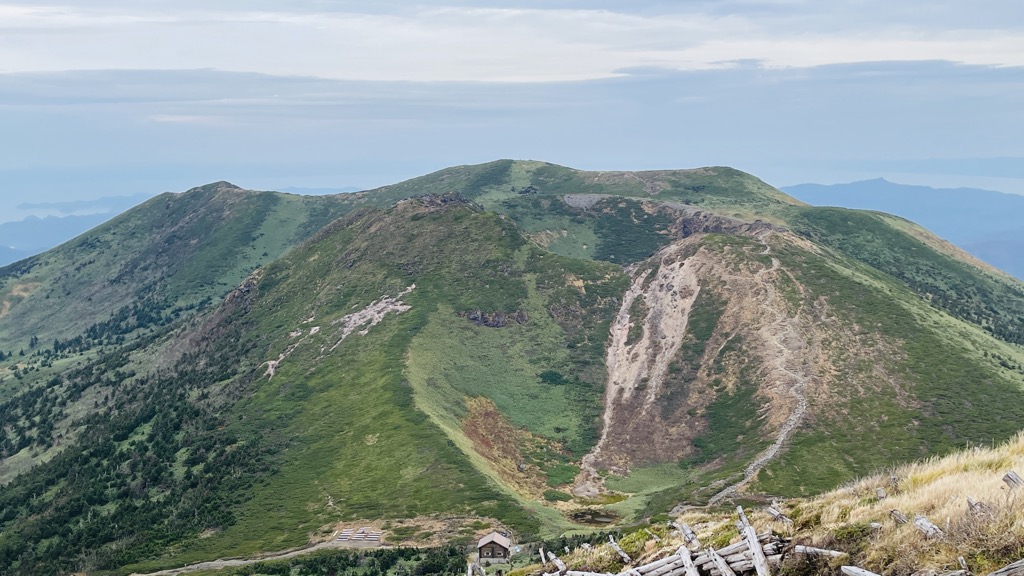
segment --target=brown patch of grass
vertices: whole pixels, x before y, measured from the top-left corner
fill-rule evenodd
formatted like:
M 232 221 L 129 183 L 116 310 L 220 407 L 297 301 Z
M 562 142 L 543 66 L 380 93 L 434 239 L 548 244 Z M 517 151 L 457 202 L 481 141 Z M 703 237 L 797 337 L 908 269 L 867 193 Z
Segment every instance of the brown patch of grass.
M 519 493 L 539 501 L 543 501 L 544 493 L 548 488 L 543 471 L 536 465 L 528 463 L 523 453 L 523 446 L 536 446 L 552 442 L 523 429 L 514 427 L 490 399 L 482 397 L 466 399 L 467 414 L 462 422 L 462 431 L 473 443 L 474 450 L 487 460 L 505 483 Z

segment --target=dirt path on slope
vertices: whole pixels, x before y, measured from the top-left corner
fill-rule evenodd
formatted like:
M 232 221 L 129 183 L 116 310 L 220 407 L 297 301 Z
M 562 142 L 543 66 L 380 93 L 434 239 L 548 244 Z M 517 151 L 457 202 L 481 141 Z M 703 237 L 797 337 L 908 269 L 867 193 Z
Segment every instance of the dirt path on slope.
M 353 549 L 382 549 L 389 548 L 389 546 L 370 547 L 364 545 L 359 546 L 332 539 L 328 541 L 302 548 L 266 554 L 255 558 L 238 558 L 220 559 L 192 564 L 176 568 L 147 573 L 134 573 L 130 576 L 173 576 L 207 570 L 216 570 L 253 564 L 266 561 L 286 559 L 310 554 L 324 550 L 348 548 Z
M 780 270 L 780 261 L 771 255 L 771 266 L 756 273 L 755 277 L 760 285 L 765 286 L 766 296 L 763 306 L 766 310 L 771 310 L 774 317 L 771 322 L 761 327 L 759 332 L 766 343 L 771 343 L 777 350 L 770 363 L 775 372 L 786 377 L 793 383 L 788 392 L 796 401 L 796 406 L 779 429 L 775 441 L 744 469 L 744 476 L 742 480 L 723 489 L 709 499 L 708 506 L 712 506 L 735 493 L 749 482 L 762 469 L 778 455 L 794 430 L 800 425 L 807 411 L 808 405 L 805 390 L 810 379 L 809 375 L 800 373 L 788 366 L 795 355 L 792 344 L 803 339 L 797 329 L 796 322 L 787 317 L 782 306 L 777 306 L 778 293 L 775 285 L 764 277 Z M 764 246 L 763 255 L 770 255 L 770 247 L 766 240 L 770 232 L 755 236 Z

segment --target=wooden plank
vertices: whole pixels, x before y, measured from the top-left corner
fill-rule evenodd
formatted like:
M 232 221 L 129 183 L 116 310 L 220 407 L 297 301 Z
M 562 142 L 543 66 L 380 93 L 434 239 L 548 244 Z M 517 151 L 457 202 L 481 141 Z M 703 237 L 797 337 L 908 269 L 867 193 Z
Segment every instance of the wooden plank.
M 749 559 L 749 551 L 746 540 L 743 540 L 720 549 L 716 552 L 728 562 L 739 561 L 745 559 Z M 763 543 L 766 553 L 774 554 L 781 551 L 781 547 L 780 542 L 776 541 L 769 542 L 770 535 L 766 533 L 759 535 L 759 542 Z M 705 552 L 698 555 L 693 559 L 698 568 L 707 570 L 712 564 L 712 558 Z
M 713 548 L 709 548 L 708 553 L 712 561 L 713 566 L 716 568 L 721 576 L 736 576 L 735 572 L 730 567 L 726 562 Z
M 770 576 L 771 572 L 767 563 L 765 555 L 755 530 L 747 518 L 741 505 L 737 509 L 743 528 L 742 533 L 746 541 L 749 550 L 751 554 L 751 559 L 757 576 Z
M 682 561 L 684 570 L 683 573 L 686 576 L 700 576 L 693 559 L 691 558 L 689 550 L 685 548 L 681 548 L 678 553 Z
M 987 576 L 1024 576 L 1024 559 L 1022 559 L 993 572 L 992 572 Z
M 609 542 L 620 558 L 625 564 L 629 564 L 632 560 L 628 554 L 624 552 L 615 540 L 613 536 L 608 535 Z
M 670 555 L 656 561 L 635 568 L 640 572 L 649 576 L 653 572 L 663 567 L 679 561 L 680 559 L 678 555 L 674 554 L 675 555 Z
M 944 532 L 922 515 L 915 515 L 914 524 L 924 535 L 928 539 L 938 539 L 943 537 L 943 533 Z
M 796 545 L 793 549 L 794 553 L 813 556 L 836 557 L 840 557 L 849 555 L 845 552 L 800 545 Z
M 682 566 L 681 558 L 677 555 L 671 555 L 657 562 L 642 566 L 636 569 L 645 576 L 665 576 Z
M 1002 479 L 1010 488 L 1011 490 L 1019 488 L 1024 487 L 1024 481 L 1015 471 L 1011 470 L 1004 475 Z
M 644 531 L 656 542 L 661 542 L 661 538 L 650 530 L 644 527 Z
M 547 554 L 550 561 L 555 564 L 558 569 L 558 574 L 565 574 L 568 569 L 564 562 L 552 553 L 553 552 L 548 551 Z
M 975 500 L 973 497 L 969 496 L 967 498 L 968 508 L 971 513 L 978 514 L 984 513 L 989 511 L 990 507 L 986 503 Z
M 893 509 L 890 511 L 890 515 L 897 524 L 906 524 L 908 521 L 907 517 L 901 512 L 897 509 Z
M 877 574 L 862 568 L 854 566 L 842 566 L 841 569 L 842 574 L 849 576 L 880 576 Z
M 792 520 L 784 514 L 777 508 L 773 506 L 769 506 L 766 510 L 769 515 L 776 521 L 781 521 L 787 523 L 792 523 Z
M 685 523 L 678 523 L 670 522 L 669 525 L 678 531 L 679 531 L 685 543 L 696 548 L 701 548 L 701 543 L 691 528 Z

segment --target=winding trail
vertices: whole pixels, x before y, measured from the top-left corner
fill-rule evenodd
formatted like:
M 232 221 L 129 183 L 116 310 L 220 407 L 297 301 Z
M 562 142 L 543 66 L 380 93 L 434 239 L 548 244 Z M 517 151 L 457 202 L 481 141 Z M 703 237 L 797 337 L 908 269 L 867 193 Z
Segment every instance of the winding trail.
M 802 374 L 788 367 L 794 354 L 793 347 L 786 343 L 794 344 L 801 341 L 802 337 L 798 332 L 795 325 L 785 314 L 782 307 L 776 306 L 778 295 L 777 290 L 771 282 L 765 280 L 765 276 L 780 270 L 780 261 L 771 255 L 771 266 L 756 273 L 755 277 L 766 290 L 766 297 L 763 305 L 765 309 L 773 311 L 773 320 L 759 330 L 765 341 L 773 344 L 779 350 L 770 363 L 775 371 L 788 377 L 793 383 L 789 390 L 790 395 L 796 400 L 796 406 L 779 430 L 774 442 L 745 467 L 743 479 L 721 490 L 710 498 L 707 505 L 712 506 L 732 495 L 752 480 L 757 473 L 778 456 L 790 436 L 803 420 L 808 408 L 808 403 L 805 393 L 806 386 L 811 377 L 806 374 Z M 765 247 L 761 255 L 770 255 L 770 247 L 765 239 L 771 232 L 756 235 Z
M 129 576 L 174 576 L 208 570 L 217 570 L 230 567 L 235 567 L 253 564 L 266 561 L 286 559 L 311 554 L 322 550 L 347 548 L 356 549 L 376 549 L 389 548 L 389 546 L 356 546 L 332 539 L 328 541 L 298 549 L 292 549 L 274 553 L 269 553 L 253 558 L 237 558 L 221 559 L 197 563 L 175 568 L 146 573 L 134 573 Z

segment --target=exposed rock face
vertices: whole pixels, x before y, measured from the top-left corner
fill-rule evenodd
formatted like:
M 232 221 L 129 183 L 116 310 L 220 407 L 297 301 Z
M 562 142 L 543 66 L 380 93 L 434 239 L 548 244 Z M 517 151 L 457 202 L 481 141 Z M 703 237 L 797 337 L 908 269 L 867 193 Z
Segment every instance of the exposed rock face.
M 529 320 L 529 314 L 524 310 L 518 310 L 512 313 L 499 311 L 487 313 L 480 310 L 475 311 L 459 312 L 458 316 L 465 318 L 479 325 L 494 328 L 501 328 L 505 326 L 510 322 L 514 322 L 518 324 L 526 324 Z
M 744 482 L 776 455 L 807 414 L 807 388 L 824 361 L 820 353 L 821 339 L 805 306 L 790 309 L 775 283 L 785 272 L 770 250 L 774 227 L 763 223 L 752 223 L 747 236 L 757 242 L 715 249 L 700 244 L 704 233 L 692 234 L 658 252 L 650 261 L 633 269 L 633 280 L 611 329 L 606 361 L 608 374 L 602 435 L 595 449 L 584 458 L 574 491 L 580 495 L 595 495 L 604 489 L 599 470 L 626 475 L 634 465 L 678 461 L 693 454 L 693 440 L 707 429 L 704 411 L 717 395 L 730 392 L 743 381 L 756 381 L 762 440 L 772 444 L 760 454 L 744 454 L 750 461 Z M 710 333 L 696 336 L 691 316 L 703 291 L 705 300 L 714 303 L 716 319 Z M 728 219 L 698 217 L 690 224 L 713 229 L 733 225 Z M 743 354 L 730 351 L 742 340 Z

